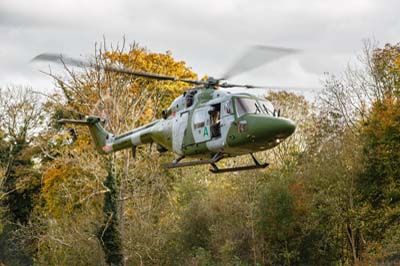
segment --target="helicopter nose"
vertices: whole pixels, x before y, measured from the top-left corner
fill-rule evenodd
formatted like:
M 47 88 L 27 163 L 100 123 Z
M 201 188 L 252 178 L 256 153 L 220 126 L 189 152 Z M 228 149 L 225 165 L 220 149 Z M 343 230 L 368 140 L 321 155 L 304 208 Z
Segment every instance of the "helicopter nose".
M 280 117 L 276 117 L 253 114 L 247 114 L 239 119 L 229 131 L 228 134 L 228 140 L 227 144 L 231 147 L 240 147 L 247 151 L 256 149 L 263 150 L 276 146 L 283 140 L 293 134 L 296 128 L 295 124 L 292 120 Z
M 278 142 L 290 136 L 295 131 L 296 127 L 295 123 L 292 120 L 280 117 L 272 117 L 258 116 L 254 115 L 254 116 L 248 118 L 248 129 L 249 135 L 254 136 L 255 140 L 263 142 L 265 141 L 269 142 L 273 140 L 277 140 Z
M 296 128 L 296 126 L 294 122 L 292 120 L 284 118 L 275 118 L 278 120 L 275 122 L 276 132 L 276 138 L 277 138 L 281 139 L 286 138 L 293 134 Z

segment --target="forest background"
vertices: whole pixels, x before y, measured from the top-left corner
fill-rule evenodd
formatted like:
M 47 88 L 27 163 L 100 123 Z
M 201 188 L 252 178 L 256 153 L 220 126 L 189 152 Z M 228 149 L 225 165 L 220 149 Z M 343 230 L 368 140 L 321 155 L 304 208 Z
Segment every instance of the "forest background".
M 285 117 L 293 119 L 297 125 L 296 133 L 273 150 L 257 153 L 258 157 L 271 163 L 267 169 L 214 175 L 208 172 L 207 165 L 166 171 L 160 165 L 173 159 L 173 154 L 159 154 L 155 145 L 140 147 L 134 160 L 129 150 L 107 156 L 97 155 L 86 127 L 61 127 L 56 121 L 60 118 L 79 118 L 83 115 L 109 110 L 108 129 L 118 134 L 158 118 L 162 110 L 187 88 L 186 84 L 157 81 L 105 72 L 89 68 L 79 72 L 65 66 L 65 75 L 46 73 L 55 80 L 55 94 L 44 95 L 29 88 L 12 85 L 0 89 L 0 265 L 400 265 L 400 44 L 388 44 L 380 48 L 366 41 L 358 66 L 349 66 L 341 76 L 326 75 L 323 90 L 312 103 L 300 95 L 285 91 L 270 92 L 268 97 Z M 174 59 L 171 53 L 154 53 L 136 44 L 126 47 L 109 48 L 103 43 L 95 52 L 92 62 L 102 65 L 121 65 L 139 70 L 187 78 L 198 77 L 185 63 Z M 228 160 L 228 166 L 246 162 L 246 156 Z

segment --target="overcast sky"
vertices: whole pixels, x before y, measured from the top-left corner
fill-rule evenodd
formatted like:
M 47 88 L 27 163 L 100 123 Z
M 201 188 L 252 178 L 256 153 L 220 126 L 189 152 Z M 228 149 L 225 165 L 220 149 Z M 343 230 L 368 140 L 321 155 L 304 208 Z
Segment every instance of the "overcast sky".
M 304 53 L 287 57 L 247 73 L 236 77 L 231 81 L 249 84 L 300 87 L 320 87 L 324 72 L 340 73 L 349 61 L 361 51 L 363 39 L 374 39 L 382 45 L 386 43 L 396 43 L 400 41 L 400 21 L 399 17 L 400 1 L 396 0 L 236 0 L 203 0 L 199 1 L 181 0 L 107 0 L 0 0 L 0 87 L 9 84 L 30 85 L 37 89 L 52 88 L 52 80 L 38 71 L 40 67 L 28 63 L 35 56 L 44 52 L 55 52 L 77 57 L 93 54 L 95 42 L 102 41 L 104 35 L 109 42 L 118 43 L 124 35 L 128 43 L 138 42 L 152 51 L 159 52 L 171 51 L 176 59 L 185 61 L 193 70 L 201 75 L 206 74 L 219 77 L 249 45 L 261 44 L 302 49 Z M 46 66 L 42 66 L 42 70 L 46 70 Z

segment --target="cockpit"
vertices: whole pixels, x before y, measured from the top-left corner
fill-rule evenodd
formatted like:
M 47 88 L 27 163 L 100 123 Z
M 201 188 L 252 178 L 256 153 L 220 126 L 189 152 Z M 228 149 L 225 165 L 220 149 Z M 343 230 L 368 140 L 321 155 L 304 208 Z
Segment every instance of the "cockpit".
M 236 112 L 238 117 L 242 116 L 242 115 L 250 113 L 253 114 L 264 114 L 268 115 L 275 116 L 276 113 L 272 103 L 266 100 L 258 100 L 250 98 L 235 98 L 234 101 L 236 108 Z

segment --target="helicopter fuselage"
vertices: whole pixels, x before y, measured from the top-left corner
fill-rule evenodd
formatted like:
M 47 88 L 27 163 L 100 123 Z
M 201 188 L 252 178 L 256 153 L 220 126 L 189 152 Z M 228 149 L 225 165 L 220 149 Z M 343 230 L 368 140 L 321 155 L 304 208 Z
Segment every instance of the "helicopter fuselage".
M 102 129 L 100 125 L 93 124 L 89 126 L 99 152 L 108 153 L 127 148 L 153 142 L 157 143 L 160 151 L 172 151 L 181 156 L 189 156 L 202 157 L 219 153 L 227 157 L 241 155 L 269 149 L 274 147 L 294 132 L 295 124 L 290 120 L 278 116 L 271 103 L 266 100 L 247 93 L 231 93 L 223 90 L 205 89 L 192 89 L 175 99 L 169 108 L 163 112 L 164 118 L 116 137 Z
M 171 168 L 204 164 L 209 164 L 213 167 L 212 172 L 221 172 L 262 168 L 266 167 L 268 163 L 260 164 L 254 156 L 254 152 L 270 149 L 274 147 L 294 132 L 295 124 L 290 119 L 282 118 L 269 101 L 247 93 L 232 93 L 223 89 L 235 88 L 252 89 L 264 89 L 268 87 L 227 83 L 226 80 L 238 74 L 255 68 L 268 61 L 272 61 L 280 57 L 297 52 L 297 50 L 279 47 L 261 46 L 255 46 L 218 79 L 210 77 L 206 80 L 189 79 L 181 77 L 146 72 L 134 69 L 125 68 L 119 65 L 108 64 L 94 65 L 90 63 L 56 54 L 41 54 L 32 59 L 36 61 L 48 61 L 78 67 L 94 67 L 98 70 L 156 80 L 179 82 L 196 85 L 175 99 L 169 108 L 163 111 L 163 118 L 155 121 L 126 133 L 116 136 L 106 131 L 103 127 L 105 120 L 97 116 L 87 116 L 84 120 L 64 119 L 59 120 L 60 123 L 70 123 L 83 124 L 88 126 L 95 143 L 96 149 L 102 154 L 106 154 L 129 148 L 136 154 L 136 147 L 141 144 L 157 143 L 159 152 L 170 151 L 174 152 L 180 156 L 173 163 L 164 165 L 167 168 Z M 215 163 L 224 158 L 250 153 L 256 165 L 223 169 L 219 169 Z M 185 156 L 210 156 L 211 159 L 201 159 L 197 161 L 179 163 Z M 257 58 L 257 60 L 245 60 L 251 58 Z

